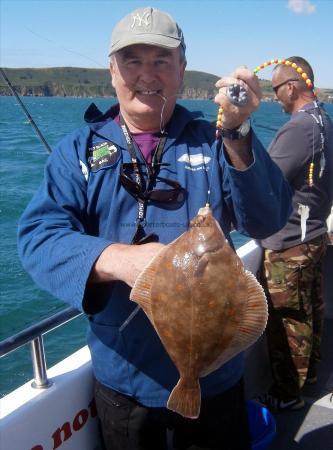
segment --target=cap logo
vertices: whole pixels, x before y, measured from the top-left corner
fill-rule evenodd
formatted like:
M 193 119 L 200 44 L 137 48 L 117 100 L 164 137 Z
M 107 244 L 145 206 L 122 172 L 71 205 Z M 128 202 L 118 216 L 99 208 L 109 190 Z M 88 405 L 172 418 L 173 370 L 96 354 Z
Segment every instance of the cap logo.
M 172 49 L 176 49 L 180 44 L 184 49 L 186 48 L 182 32 L 178 25 L 170 15 L 153 7 L 140 8 L 130 13 L 118 22 L 112 33 L 111 42 L 111 47 L 109 56 L 111 56 L 120 50 L 126 47 L 139 44 L 144 45 L 149 45 Z
M 139 13 L 135 14 L 137 15 L 132 15 L 133 22 L 132 23 L 131 28 L 139 27 L 143 27 L 148 28 L 149 25 L 151 25 L 151 12 L 149 11 L 144 11 L 141 17 Z

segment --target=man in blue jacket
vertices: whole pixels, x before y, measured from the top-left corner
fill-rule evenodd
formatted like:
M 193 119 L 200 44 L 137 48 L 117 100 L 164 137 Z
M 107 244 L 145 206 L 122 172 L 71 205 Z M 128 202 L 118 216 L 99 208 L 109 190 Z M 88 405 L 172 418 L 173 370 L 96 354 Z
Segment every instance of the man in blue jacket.
M 223 109 L 221 137 L 216 140 L 214 126 L 175 103 L 182 83 L 186 65 L 184 36 L 172 16 L 153 8 L 140 8 L 122 19 L 113 30 L 110 54 L 112 83 L 115 88 L 119 103 L 104 114 L 91 107 L 86 114 L 88 125 L 68 136 L 59 144 L 47 162 L 44 181 L 22 216 L 19 226 L 19 250 L 24 266 L 39 286 L 86 313 L 90 322 L 88 339 L 96 381 L 96 402 L 107 449 L 161 450 L 167 447 L 166 429 L 173 429 L 173 448 L 185 449 L 194 444 L 204 448 L 245 450 L 250 448 L 242 383 L 243 359 L 241 354 L 201 380 L 202 404 L 200 417 L 196 420 L 185 419 L 166 409 L 166 402 L 179 377 L 178 373 L 147 317 L 129 298 L 130 290 L 139 274 L 163 246 L 187 230 L 190 221 L 207 201 L 207 192 L 211 190 L 209 203 L 228 240 L 232 224 L 239 232 L 255 238 L 263 238 L 277 231 L 286 223 L 290 210 L 290 190 L 279 169 L 272 161 L 251 130 L 248 117 L 259 105 L 261 95 L 258 80 L 248 69 L 239 68 L 229 77 L 222 78 L 216 85 L 219 89 L 215 100 Z M 247 90 L 248 102 L 243 107 L 231 103 L 226 95 L 226 87 L 238 81 Z

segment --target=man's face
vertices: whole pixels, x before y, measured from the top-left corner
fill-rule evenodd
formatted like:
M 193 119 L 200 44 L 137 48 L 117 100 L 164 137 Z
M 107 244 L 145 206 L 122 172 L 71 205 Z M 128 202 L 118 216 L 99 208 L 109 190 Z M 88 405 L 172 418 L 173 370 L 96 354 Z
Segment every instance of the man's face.
M 297 75 L 291 75 L 287 72 L 280 69 L 282 68 L 278 68 L 273 71 L 272 78 L 272 86 L 275 93 L 275 99 L 277 99 L 280 104 L 285 112 L 290 114 L 293 108 L 292 93 L 292 85 L 297 79 Z
M 123 117 L 132 131 L 156 131 L 160 129 L 161 116 L 163 112 L 163 123 L 168 122 L 174 109 L 179 89 L 182 83 L 186 64 L 180 60 L 180 49 L 170 49 L 140 44 L 126 47 L 115 54 L 112 58 L 110 69 L 112 80 L 112 84 L 116 91 Z M 164 98 L 168 99 L 164 107 Z

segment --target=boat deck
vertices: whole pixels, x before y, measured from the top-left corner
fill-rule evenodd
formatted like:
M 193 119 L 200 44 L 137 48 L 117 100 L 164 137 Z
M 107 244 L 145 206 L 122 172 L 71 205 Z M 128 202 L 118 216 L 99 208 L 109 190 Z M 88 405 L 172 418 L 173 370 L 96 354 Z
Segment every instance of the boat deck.
M 306 385 L 303 389 L 303 397 L 306 403 L 305 407 L 298 411 L 283 412 L 275 415 L 277 426 L 277 432 L 272 444 L 267 448 L 270 450 L 289 450 L 293 449 L 304 450 L 333 450 L 333 375 L 332 371 L 333 365 L 333 318 L 325 320 L 322 350 L 322 359 L 318 373 L 318 382 L 314 385 Z

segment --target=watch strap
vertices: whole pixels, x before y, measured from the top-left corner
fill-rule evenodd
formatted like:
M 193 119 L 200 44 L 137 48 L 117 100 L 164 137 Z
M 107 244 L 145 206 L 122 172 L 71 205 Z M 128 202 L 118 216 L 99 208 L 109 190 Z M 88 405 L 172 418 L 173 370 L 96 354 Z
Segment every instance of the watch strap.
M 231 140 L 238 140 L 243 138 L 247 136 L 250 130 L 250 122 L 248 118 L 246 121 L 236 128 L 232 129 L 222 128 L 220 130 L 221 136 Z M 245 125 L 245 133 L 244 130 L 244 124 Z

